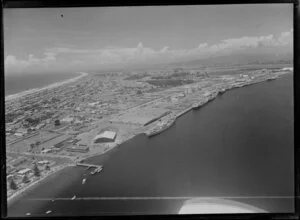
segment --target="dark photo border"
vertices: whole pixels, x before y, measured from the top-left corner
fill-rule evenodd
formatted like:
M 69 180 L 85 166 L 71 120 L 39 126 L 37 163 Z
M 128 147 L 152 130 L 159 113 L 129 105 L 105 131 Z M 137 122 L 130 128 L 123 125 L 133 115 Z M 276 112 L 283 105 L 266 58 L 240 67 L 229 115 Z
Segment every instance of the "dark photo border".
M 3 1 L 1 11 L 1 51 L 2 57 L 1 62 L 0 87 L 1 91 L 0 112 L 1 113 L 0 120 L 1 138 L 0 136 L 1 146 L 0 150 L 1 162 L 1 218 L 16 219 L 11 217 L 7 217 L 6 175 L 5 122 L 4 75 L 4 43 L 3 10 L 6 8 L 28 8 L 51 7 L 92 7 L 123 6 L 143 6 L 166 5 L 197 5 L 220 4 L 250 4 L 281 3 L 294 4 L 294 75 L 294 132 L 294 168 L 295 174 L 294 178 L 295 192 L 295 213 L 286 214 L 282 213 L 254 214 L 234 214 L 196 215 L 161 215 L 139 216 L 106 216 L 103 218 L 128 218 L 128 219 L 145 217 L 150 218 L 179 219 L 201 219 L 205 218 L 216 219 L 233 219 L 265 218 L 278 219 L 276 218 L 293 219 L 299 219 L 299 166 L 299 148 L 300 144 L 299 137 L 299 116 L 300 110 L 299 106 L 300 88 L 300 76 L 298 73 L 300 61 L 299 56 L 299 28 L 300 30 L 299 24 L 300 12 L 298 0 L 290 1 L 275 0 L 271 1 L 267 0 L 239 1 L 230 0 L 226 1 L 217 0 L 207 1 L 209 0 L 199 1 L 188 0 L 184 1 L 172 1 L 168 0 L 160 1 L 151 1 L 147 0 L 139 1 L 134 0 L 128 1 L 117 1 L 113 0 L 109 1 L 93 1 L 89 0 L 79 1 L 72 1 L 62 0 L 58 1 L 34 0 L 20 0 L 16 1 L 13 0 L 9 1 Z M 50 217 L 55 219 L 76 219 L 81 217 L 79 216 L 75 217 Z M 82 219 L 99 219 L 101 216 L 86 216 Z M 40 219 L 47 219 L 48 217 L 44 217 Z M 23 219 L 29 219 L 28 217 Z

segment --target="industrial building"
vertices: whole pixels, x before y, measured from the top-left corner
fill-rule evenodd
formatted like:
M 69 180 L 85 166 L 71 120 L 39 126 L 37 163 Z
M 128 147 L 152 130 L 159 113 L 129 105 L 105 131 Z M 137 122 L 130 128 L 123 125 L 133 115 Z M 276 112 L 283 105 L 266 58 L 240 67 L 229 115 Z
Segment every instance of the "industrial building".
M 74 152 L 85 153 L 89 151 L 89 147 L 87 146 L 73 146 L 71 147 L 72 146 L 68 147 L 65 149 L 69 152 Z
M 116 132 L 112 131 L 104 131 L 103 133 L 96 135 L 94 139 L 93 140 L 94 143 L 112 142 L 114 142 L 114 141 L 116 137 Z

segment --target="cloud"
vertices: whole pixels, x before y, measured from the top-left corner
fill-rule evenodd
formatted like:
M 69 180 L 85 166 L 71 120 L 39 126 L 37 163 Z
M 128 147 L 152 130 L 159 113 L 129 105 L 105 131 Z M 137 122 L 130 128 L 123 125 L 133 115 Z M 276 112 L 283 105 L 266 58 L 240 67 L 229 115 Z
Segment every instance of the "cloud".
M 5 67 L 12 67 L 27 68 L 33 66 L 47 66 L 62 63 L 66 66 L 75 67 L 79 66 L 87 68 L 91 66 L 102 66 L 144 63 L 152 64 L 150 63 L 166 62 L 193 59 L 199 59 L 214 56 L 229 54 L 236 51 L 245 50 L 252 48 L 277 47 L 279 52 L 281 47 L 291 46 L 293 43 L 293 29 L 289 29 L 291 30 L 278 34 L 276 38 L 273 34 L 262 36 L 245 36 L 237 38 L 233 38 L 225 39 L 216 44 L 201 43 L 196 47 L 189 49 L 172 49 L 166 46 L 159 50 L 155 50 L 145 46 L 140 42 L 134 47 L 115 47 L 111 46 L 102 48 L 97 48 L 85 49 L 60 45 L 59 47 L 46 48 L 43 58 L 38 58 L 31 54 L 24 60 L 17 59 L 15 56 L 11 55 L 6 56 L 5 63 Z
M 209 45 L 206 43 L 201 43 L 203 44 L 199 44 L 198 48 L 201 49 L 201 48 L 205 48 Z
M 169 49 L 170 48 L 166 46 L 164 47 L 159 51 L 162 53 L 164 53 L 168 51 Z
M 278 44 L 281 45 L 292 45 L 293 43 L 293 29 L 290 29 L 290 31 L 284 32 L 282 32 L 278 38 Z
M 22 70 L 22 69 L 34 66 L 43 66 L 47 67 L 51 64 L 54 64 L 56 60 L 56 54 L 54 53 L 49 52 L 45 52 L 44 55 L 46 57 L 42 58 L 36 58 L 33 54 L 29 54 L 27 60 L 18 59 L 18 58 L 12 55 L 10 55 L 6 56 L 5 63 L 6 70 L 7 69 Z

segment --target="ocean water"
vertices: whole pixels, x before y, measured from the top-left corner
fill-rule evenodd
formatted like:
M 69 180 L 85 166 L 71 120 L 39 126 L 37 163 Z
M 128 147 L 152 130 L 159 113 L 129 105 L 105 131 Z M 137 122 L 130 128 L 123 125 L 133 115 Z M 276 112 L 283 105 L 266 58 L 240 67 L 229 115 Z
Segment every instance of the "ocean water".
M 81 75 L 77 73 L 44 73 L 42 74 L 38 74 L 10 75 L 6 75 L 4 79 L 5 79 L 4 85 L 5 87 L 5 96 L 6 96 L 19 93 L 25 91 L 36 88 L 41 88 L 51 84 L 69 79 Z
M 120 214 L 177 214 L 188 196 L 205 197 L 236 197 L 231 200 L 257 207 L 273 213 L 285 213 L 294 211 L 294 159 L 293 76 L 290 74 L 280 79 L 233 90 L 227 92 L 198 110 L 189 112 L 177 120 L 174 126 L 159 135 L 149 138 L 144 135 L 140 135 L 126 142 L 104 155 L 91 158 L 85 162 L 105 165 L 103 170 L 99 175 L 90 176 L 83 168 L 75 167 L 66 169 L 56 174 L 30 192 L 21 199 L 8 208 L 8 216 L 24 216 L 28 211 L 33 216 L 44 216 L 47 210 L 52 210 L 51 216 L 77 216 Z M 142 197 L 146 199 L 123 200 L 117 199 L 121 197 Z M 69 200 L 75 195 L 85 200 Z M 86 184 L 82 185 L 82 178 L 87 178 Z M 163 197 L 168 199 L 153 199 L 153 197 Z M 182 199 L 169 199 L 170 197 L 182 197 Z M 47 198 L 55 200 L 41 200 Z

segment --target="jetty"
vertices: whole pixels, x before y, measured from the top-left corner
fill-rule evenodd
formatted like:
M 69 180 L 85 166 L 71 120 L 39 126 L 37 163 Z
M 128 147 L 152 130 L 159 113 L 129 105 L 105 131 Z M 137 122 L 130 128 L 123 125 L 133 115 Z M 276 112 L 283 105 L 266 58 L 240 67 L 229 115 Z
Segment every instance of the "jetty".
M 95 168 L 99 169 L 103 167 L 102 165 L 89 164 L 85 163 L 76 163 L 76 166 L 81 166 L 89 168 L 87 169 L 91 168 Z

